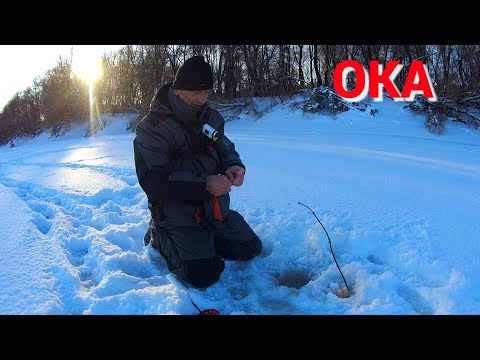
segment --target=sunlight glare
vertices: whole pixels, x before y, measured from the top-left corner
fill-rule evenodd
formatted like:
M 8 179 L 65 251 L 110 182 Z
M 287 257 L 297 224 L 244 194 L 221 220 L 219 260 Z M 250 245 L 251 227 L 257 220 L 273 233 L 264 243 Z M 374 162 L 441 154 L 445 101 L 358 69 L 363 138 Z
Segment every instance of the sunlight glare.
M 87 82 L 90 87 L 102 74 L 101 63 L 101 56 L 96 46 L 74 46 L 73 51 L 72 68 L 73 72 L 86 82 Z
M 94 83 L 102 76 L 101 57 L 104 52 L 102 46 L 88 45 L 78 45 L 73 47 L 72 52 L 72 70 L 74 74 L 78 76 L 87 83 L 88 87 L 90 121 L 89 133 L 93 134 L 99 127 L 103 127 L 100 117 L 99 109 L 94 97 Z
M 88 59 L 78 59 L 74 60 L 72 65 L 73 67 L 73 72 L 90 85 L 94 83 L 102 74 L 101 64 L 99 59 L 93 58 Z

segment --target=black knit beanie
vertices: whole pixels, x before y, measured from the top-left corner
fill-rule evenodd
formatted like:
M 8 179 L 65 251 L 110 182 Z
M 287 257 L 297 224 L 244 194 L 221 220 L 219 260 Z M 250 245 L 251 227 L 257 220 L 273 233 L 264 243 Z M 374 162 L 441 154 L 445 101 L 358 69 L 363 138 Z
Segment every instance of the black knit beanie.
M 213 76 L 211 66 L 205 61 L 203 56 L 193 56 L 185 61 L 183 65 L 178 69 L 173 85 L 173 89 L 184 90 L 189 90 L 193 91 L 213 89 Z

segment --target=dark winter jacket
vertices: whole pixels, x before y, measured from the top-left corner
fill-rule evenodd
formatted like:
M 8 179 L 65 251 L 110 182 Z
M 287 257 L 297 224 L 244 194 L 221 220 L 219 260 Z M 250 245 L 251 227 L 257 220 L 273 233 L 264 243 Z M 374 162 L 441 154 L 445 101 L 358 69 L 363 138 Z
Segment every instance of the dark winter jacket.
M 190 119 L 173 112 L 168 94 L 171 83 L 160 88 L 151 102 L 149 112 L 139 123 L 136 128 L 136 135 L 133 143 L 134 149 L 136 172 L 140 185 L 147 195 L 152 216 L 158 225 L 167 228 L 205 223 L 215 220 L 220 220 L 228 216 L 230 201 L 229 194 L 215 197 L 206 190 L 206 176 L 223 174 L 229 166 L 238 165 L 245 168 L 233 144 L 224 134 L 224 120 L 221 114 L 206 104 Z M 218 140 L 213 141 L 200 131 L 205 122 L 218 131 Z

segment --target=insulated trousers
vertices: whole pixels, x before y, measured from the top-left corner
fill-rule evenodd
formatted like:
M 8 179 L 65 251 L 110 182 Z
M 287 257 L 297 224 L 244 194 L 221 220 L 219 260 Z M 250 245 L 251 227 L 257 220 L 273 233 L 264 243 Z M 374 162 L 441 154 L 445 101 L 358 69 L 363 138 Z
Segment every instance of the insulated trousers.
M 241 215 L 234 210 L 230 210 L 227 217 L 221 221 L 213 221 L 207 225 L 199 224 L 193 226 L 168 228 L 156 226 L 154 220 L 150 220 L 150 226 L 145 237 L 145 244 L 152 243 L 152 247 L 159 251 L 169 270 L 187 282 L 198 288 L 204 288 L 218 281 L 225 267 L 223 259 L 240 260 L 247 260 L 259 255 L 262 249 L 262 242 Z

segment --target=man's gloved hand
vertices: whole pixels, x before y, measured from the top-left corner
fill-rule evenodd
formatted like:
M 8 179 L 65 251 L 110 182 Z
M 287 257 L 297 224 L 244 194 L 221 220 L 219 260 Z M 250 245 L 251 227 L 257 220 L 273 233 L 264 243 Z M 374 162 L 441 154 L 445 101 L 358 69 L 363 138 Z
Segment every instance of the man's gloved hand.
M 233 185 L 238 187 L 242 185 L 244 180 L 245 169 L 242 167 L 237 165 L 233 165 L 233 166 L 228 167 L 225 172 L 225 176 L 231 181 Z
M 226 193 L 231 191 L 232 182 L 224 175 L 211 175 L 206 177 L 206 190 L 215 196 L 221 196 L 226 194 Z

